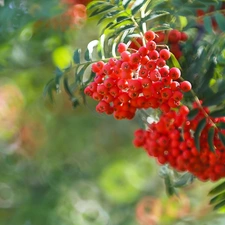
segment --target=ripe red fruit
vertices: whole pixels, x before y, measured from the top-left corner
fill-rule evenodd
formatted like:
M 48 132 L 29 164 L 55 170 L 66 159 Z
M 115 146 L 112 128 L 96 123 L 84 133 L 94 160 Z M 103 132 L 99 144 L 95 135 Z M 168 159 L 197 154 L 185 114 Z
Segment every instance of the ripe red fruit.
M 159 58 L 159 54 L 157 50 L 154 50 L 150 51 L 148 55 L 151 60 L 155 60 Z
M 118 52 L 121 53 L 127 50 L 127 45 L 124 43 L 119 43 L 117 49 Z
M 184 81 L 180 83 L 181 90 L 184 92 L 187 92 L 191 90 L 192 86 L 190 82 L 188 81 Z
M 155 39 L 155 33 L 153 31 L 149 30 L 150 31 L 145 32 L 144 37 L 145 35 L 145 39 L 148 41 L 151 41 Z
M 178 68 L 174 67 L 173 67 L 171 68 L 170 68 L 169 72 L 169 76 L 174 80 L 178 80 L 176 79 L 180 78 L 181 74 L 180 70 Z
M 114 86 L 115 82 L 116 81 L 112 78 L 107 78 L 109 79 L 105 79 L 103 83 L 105 86 L 105 87 L 110 88 L 113 86 Z
M 128 51 L 124 51 L 119 55 L 121 55 L 121 59 L 125 62 L 129 62 L 130 60 L 131 53 Z
M 165 66 L 166 65 L 166 61 L 162 58 L 159 58 L 158 60 L 157 58 L 156 65 L 161 68 Z
M 94 92 L 92 96 L 93 99 L 97 101 L 103 100 L 102 99 L 103 97 L 104 96 L 96 92 Z
M 151 71 L 150 75 L 150 79 L 153 81 L 159 81 L 161 79 L 161 75 L 157 69 L 153 69 L 155 70 Z
M 156 42 L 152 41 L 148 41 L 150 42 L 147 42 L 146 47 L 149 51 L 152 51 L 156 49 Z
M 171 30 L 168 35 L 168 42 L 171 43 L 178 43 L 179 42 L 181 38 L 181 34 L 180 31 L 179 31 L 175 29 L 173 30 Z
M 108 89 L 109 88 L 105 87 L 105 85 L 101 84 L 97 86 L 97 93 L 102 94 L 100 95 L 104 95 L 108 93 Z
M 185 32 L 181 32 L 181 41 L 187 41 L 188 37 L 188 36 Z
M 163 42 L 165 38 L 165 33 L 161 31 L 157 32 L 154 33 L 156 34 L 155 37 L 154 41 L 157 43 Z
M 133 92 L 140 91 L 142 88 L 142 84 L 140 80 L 129 80 L 128 83 L 128 87 L 130 91 L 135 91 Z
M 84 89 L 84 93 L 89 96 L 92 96 L 93 92 L 93 91 L 90 90 L 89 86 L 88 86 Z
M 138 49 L 138 53 L 142 56 L 146 56 L 148 52 L 148 49 L 146 47 L 142 46 Z
M 162 59 L 167 60 L 170 58 L 170 51 L 166 49 L 162 49 L 162 51 L 161 49 L 159 54 Z

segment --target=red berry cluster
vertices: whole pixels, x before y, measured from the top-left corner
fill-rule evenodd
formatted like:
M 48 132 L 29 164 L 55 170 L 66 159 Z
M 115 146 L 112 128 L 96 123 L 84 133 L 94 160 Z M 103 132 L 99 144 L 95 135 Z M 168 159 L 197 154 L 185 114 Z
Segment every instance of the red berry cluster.
M 201 110 L 193 120 L 188 120 L 187 117 L 189 110 L 186 106 L 181 106 L 178 112 L 171 111 L 166 114 L 162 114 L 158 122 L 150 124 L 147 131 L 139 129 L 135 133 L 135 138 L 133 142 L 136 147 L 143 147 L 150 156 L 156 157 L 160 164 L 168 164 L 175 169 L 179 171 L 188 171 L 198 178 L 203 181 L 209 180 L 215 181 L 225 176 L 225 149 L 218 136 L 218 131 L 225 134 L 225 130 L 215 130 L 214 139 L 215 153 L 211 152 L 207 139 L 209 130 L 212 126 L 212 122 L 216 123 L 221 122 L 225 122 L 225 117 L 215 119 L 211 118 L 207 120 L 207 123 L 200 136 L 200 151 L 197 150 L 194 139 L 193 134 L 200 120 L 204 118 L 204 114 Z M 204 108 L 205 112 L 209 112 L 208 108 Z
M 90 96 L 95 100 L 99 102 L 95 109 L 100 113 L 113 114 L 116 119 L 131 119 L 135 116 L 136 109 L 159 108 L 166 113 L 172 108 L 178 107 L 183 97 L 183 92 L 188 92 L 191 88 L 190 82 L 180 80 L 181 73 L 179 69 L 175 67 L 169 68 L 166 61 L 170 58 L 170 51 L 166 49 L 157 49 L 157 45 L 155 41 L 155 33 L 151 31 L 145 32 L 146 46 L 142 46 L 137 50 L 135 51 L 128 49 L 126 44 L 122 43 L 118 44 L 118 51 L 120 54 L 120 59 L 110 58 L 108 62 L 100 61 L 92 64 L 92 70 L 96 75 L 93 82 L 92 82 L 85 88 L 84 93 Z
M 161 31 L 155 32 L 156 35 L 154 41 L 158 44 L 165 43 L 169 46 L 170 50 L 175 56 L 178 60 L 182 55 L 182 52 L 180 48 L 180 42 L 184 42 L 187 41 L 188 37 L 186 33 L 185 32 L 181 32 L 175 29 L 168 31 Z M 136 38 L 136 40 L 132 42 L 131 43 L 129 47 L 135 49 L 139 48 L 138 47 L 138 45 L 143 45 L 142 39 L 140 38 Z

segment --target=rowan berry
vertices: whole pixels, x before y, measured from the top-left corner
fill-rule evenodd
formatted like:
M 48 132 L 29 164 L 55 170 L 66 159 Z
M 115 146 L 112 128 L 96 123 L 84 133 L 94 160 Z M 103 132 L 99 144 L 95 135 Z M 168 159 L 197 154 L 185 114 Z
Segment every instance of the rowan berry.
M 184 81 L 180 83 L 180 87 L 183 92 L 187 92 L 191 90 L 192 86 L 190 82 L 188 81 Z
M 181 38 L 181 34 L 180 31 L 179 31 L 175 29 L 173 30 L 171 30 L 168 34 L 168 42 L 171 43 L 178 43 Z
M 150 31 L 145 32 L 144 37 L 145 35 L 145 39 L 148 41 L 151 41 L 155 39 L 155 33 L 153 31 L 149 30 Z
M 171 68 L 170 68 L 169 72 L 169 76 L 174 80 L 178 80 L 176 79 L 180 78 L 181 74 L 180 70 L 178 68 L 174 67 L 173 67 Z
M 159 55 L 162 59 L 167 60 L 170 58 L 170 51 L 166 49 L 162 49 L 161 51 L 160 49 Z
M 121 53 L 127 50 L 127 45 L 123 43 L 119 43 L 117 49 L 118 52 Z
M 156 48 L 156 43 L 154 41 L 150 41 L 146 43 L 146 48 L 150 51 L 154 51 Z

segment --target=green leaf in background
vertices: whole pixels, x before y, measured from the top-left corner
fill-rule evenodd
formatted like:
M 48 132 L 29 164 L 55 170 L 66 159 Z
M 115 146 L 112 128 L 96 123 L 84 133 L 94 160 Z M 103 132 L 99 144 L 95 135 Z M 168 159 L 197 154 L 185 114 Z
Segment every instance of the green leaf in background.
M 100 7 L 101 5 L 105 4 L 105 1 L 92 1 L 87 5 L 87 9 L 90 10 L 96 7 Z
M 44 88 L 43 95 L 45 97 L 48 95 L 52 103 L 54 100 L 53 95 L 53 91 L 55 88 L 55 78 L 52 78 L 45 86 Z
M 208 142 L 210 149 L 211 152 L 215 152 L 214 141 L 215 127 L 211 127 L 208 132 Z
M 214 15 L 217 23 L 218 23 L 219 28 L 223 31 L 225 31 L 225 18 L 223 14 L 219 12 L 216 12 Z
M 225 181 L 222 182 L 222 183 L 218 185 L 209 192 L 209 195 L 213 195 L 223 192 L 221 191 L 225 191 Z
M 80 64 L 80 59 L 81 49 L 76 49 L 78 50 L 75 50 L 73 57 L 74 63 L 76 64 Z
M 184 174 L 176 180 L 174 182 L 173 186 L 177 188 L 180 187 L 182 187 L 191 183 L 192 181 L 193 183 L 193 175 L 189 173 L 186 173 Z
M 145 3 L 145 0 L 140 1 L 142 2 L 139 1 L 139 4 L 133 7 L 132 6 L 131 12 L 133 16 L 139 11 L 140 11 L 140 10 Z
M 213 209 L 216 210 L 217 210 L 225 206 L 225 200 L 224 200 L 219 203 L 215 205 Z
M 214 118 L 223 117 L 225 116 L 225 108 L 224 108 L 217 110 L 210 113 L 209 115 Z
M 224 146 L 225 146 L 225 135 L 223 133 L 219 132 L 218 134 L 220 139 Z
M 225 129 L 225 122 L 218 122 L 220 123 L 216 123 L 216 126 L 221 129 Z
M 214 204 L 222 201 L 225 200 L 225 192 L 223 192 L 214 197 L 210 200 L 210 204 Z
M 148 21 L 153 20 L 160 17 L 165 16 L 169 14 L 169 12 L 163 11 L 155 11 L 151 13 L 146 15 L 145 17 L 141 18 L 141 22 L 143 23 Z
M 187 116 L 188 119 L 191 120 L 195 118 L 199 112 L 199 109 L 197 108 L 195 109 L 190 110 L 189 114 Z
M 206 106 L 210 106 L 217 105 L 222 102 L 225 98 L 225 93 L 224 91 L 220 91 L 216 93 L 215 93 L 212 95 L 208 97 L 203 101 L 203 105 Z
M 181 70 L 182 69 L 178 61 L 172 52 L 171 51 L 171 55 L 169 60 L 172 62 L 173 66 L 179 68 Z
M 197 127 L 194 133 L 194 139 L 196 147 L 198 150 L 199 152 L 200 150 L 200 139 L 199 141 L 201 133 L 205 127 L 206 123 L 206 118 L 205 118 L 201 120 L 197 126 Z
M 123 0 L 122 3 L 124 8 L 126 9 L 132 0 Z
M 213 32 L 212 25 L 211 17 L 209 16 L 204 16 L 203 20 L 204 22 L 204 28 L 208 33 L 212 33 Z
M 85 53 L 84 54 L 84 59 L 87 61 L 91 61 L 91 55 L 89 49 L 86 49 Z
M 96 16 L 100 14 L 105 13 L 109 10 L 115 7 L 114 5 L 106 5 L 103 7 L 104 6 L 100 7 L 100 10 L 99 8 L 92 12 L 89 16 L 90 17 Z
M 65 90 L 70 97 L 73 98 L 74 96 L 73 92 L 70 87 L 69 82 L 67 77 L 64 77 L 63 81 L 64 87 Z

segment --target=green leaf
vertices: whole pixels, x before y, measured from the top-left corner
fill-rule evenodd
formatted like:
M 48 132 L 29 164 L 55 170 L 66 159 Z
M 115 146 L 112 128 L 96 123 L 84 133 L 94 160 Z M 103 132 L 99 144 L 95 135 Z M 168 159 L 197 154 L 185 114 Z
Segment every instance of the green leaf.
M 107 14 L 102 16 L 99 20 L 97 24 L 98 24 L 98 25 L 104 21 L 105 21 L 106 18 L 114 18 L 112 17 L 120 13 L 120 11 L 119 10 L 115 10 L 113 11 L 112 11 L 108 13 Z
M 206 74 L 205 72 L 204 77 L 200 83 L 199 81 L 198 88 L 199 92 L 202 94 L 203 98 L 205 97 L 206 99 L 207 94 L 211 93 L 210 92 L 209 89 L 209 85 L 212 78 L 213 78 L 216 66 L 217 65 L 213 62 L 215 61 L 210 61 L 212 62 L 209 62 L 207 66 L 209 67 L 205 68 L 206 70 L 207 68 Z M 210 94 L 209 96 L 211 96 Z
M 223 182 L 211 190 L 208 194 L 210 195 L 214 195 L 223 192 L 221 191 L 225 191 L 225 181 Z
M 120 33 L 125 31 L 128 30 L 134 29 L 135 27 L 132 23 L 131 25 L 127 25 L 122 27 L 121 28 L 116 30 L 114 34 L 115 35 L 119 35 Z
M 223 31 L 225 31 L 225 18 L 223 14 L 218 12 L 217 11 L 214 15 L 217 23 L 218 23 L 219 28 Z
M 209 16 L 204 16 L 203 20 L 204 22 L 204 26 L 205 30 L 209 33 L 212 33 L 213 32 L 212 25 L 211 17 Z
M 222 102 L 225 98 L 225 93 L 224 91 L 220 91 L 216 93 L 215 93 L 210 97 L 204 100 L 203 103 L 204 106 L 210 106 L 217 105 Z
M 71 99 L 73 108 L 75 108 L 80 104 L 77 98 L 73 97 Z
M 199 109 L 197 108 L 195 109 L 190 110 L 189 114 L 187 116 L 188 120 L 191 120 L 195 118 L 199 112 Z
M 174 186 L 173 186 L 170 178 L 169 175 L 164 178 L 164 182 L 166 187 L 166 191 L 169 196 L 174 196 L 172 195 L 176 194 L 176 190 Z
M 71 89 L 70 88 L 69 84 L 68 79 L 67 77 L 64 77 L 63 84 L 64 84 L 64 88 L 67 93 L 70 97 L 73 97 L 73 93 Z
M 178 61 L 172 52 L 171 53 L 170 59 L 172 62 L 173 66 L 174 66 L 180 69 L 181 70 L 182 69 Z
M 215 152 L 214 141 L 215 127 L 210 127 L 210 128 L 208 132 L 208 142 L 210 149 L 211 152 Z
M 55 79 L 56 91 L 59 92 L 60 81 L 63 75 L 63 71 L 61 71 L 57 66 L 55 73 L 56 77 L 55 75 Z
M 84 73 L 87 68 L 90 64 L 91 63 L 88 63 L 86 64 L 80 69 L 78 73 L 75 74 L 75 82 L 78 83 L 82 83 Z
M 91 55 L 89 49 L 86 49 L 84 56 L 84 59 L 87 61 L 91 61 Z
M 219 203 L 214 206 L 213 210 L 217 210 L 225 206 L 225 200 L 223 200 L 223 201 Z
M 168 15 L 169 13 L 170 12 L 162 11 L 154 11 L 156 12 L 147 15 L 141 19 L 142 24 L 143 23 L 157 18 Z
M 101 36 L 105 31 L 106 30 L 112 26 L 113 25 L 115 24 L 112 22 L 111 22 L 109 23 L 105 26 L 101 32 Z
M 225 129 L 225 123 L 223 122 L 219 122 L 221 123 L 216 123 L 216 126 L 221 129 Z
M 81 49 L 77 49 L 74 53 L 73 58 L 75 64 L 80 64 L 80 59 Z
M 186 173 L 184 174 L 178 179 L 174 182 L 174 187 L 182 187 L 192 182 L 193 180 L 193 175 L 189 173 Z
M 214 204 L 222 201 L 225 200 L 225 192 L 222 193 L 214 197 L 210 200 L 210 204 Z
M 103 7 L 102 6 L 99 10 L 99 8 L 93 11 L 89 16 L 90 17 L 96 16 L 100 14 L 105 13 L 109 10 L 115 7 L 114 5 L 107 5 Z
M 141 0 L 143 1 L 136 6 L 131 9 L 132 16 L 133 15 L 135 15 L 139 10 L 140 12 L 140 10 L 145 3 L 145 1 Z
M 48 82 L 45 86 L 44 88 L 43 95 L 45 97 L 48 95 L 52 103 L 54 100 L 53 95 L 53 91 L 55 87 L 55 78 L 52 78 L 52 79 L 48 81 Z
M 100 7 L 100 5 L 105 4 L 105 1 L 91 1 L 87 6 L 87 10 L 90 10 L 96 7 Z
M 223 133 L 219 132 L 218 134 L 221 141 L 224 146 L 225 146 L 225 137 Z
M 123 7 L 126 9 L 127 8 L 129 4 L 132 0 L 122 0 L 123 2 Z
M 203 130 L 206 124 L 206 120 L 205 118 L 201 120 L 197 126 L 197 127 L 194 133 L 194 139 L 196 147 L 198 150 L 199 152 L 200 150 L 200 141 L 199 141 L 201 133 Z
M 125 16 L 120 16 L 116 18 L 117 23 L 118 23 L 125 20 L 130 19 L 129 17 Z
M 209 115 L 214 118 L 223 117 L 225 116 L 225 108 L 215 111 L 211 112 Z

